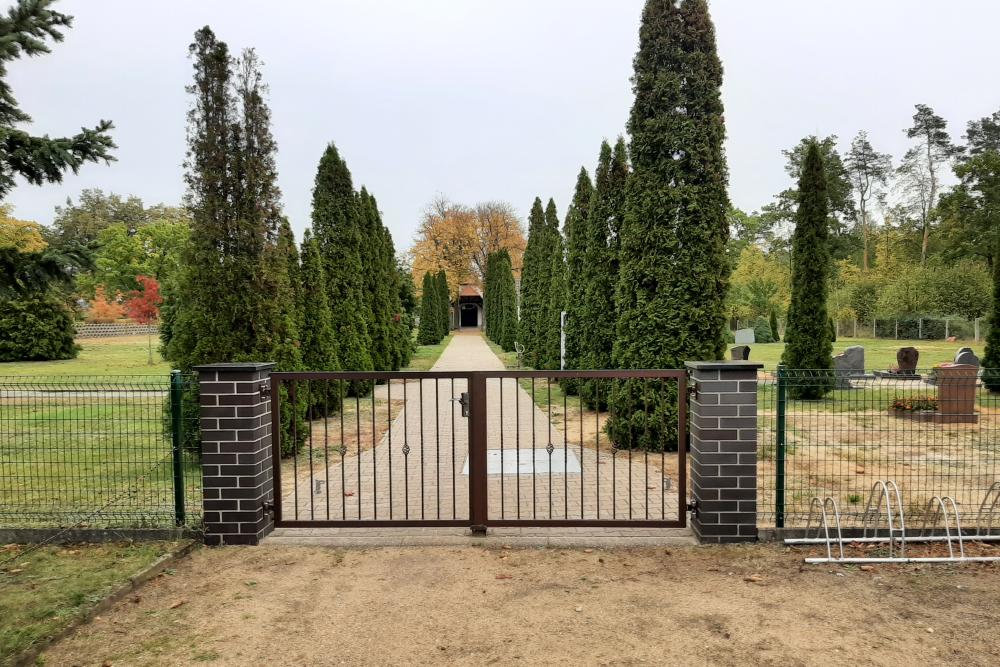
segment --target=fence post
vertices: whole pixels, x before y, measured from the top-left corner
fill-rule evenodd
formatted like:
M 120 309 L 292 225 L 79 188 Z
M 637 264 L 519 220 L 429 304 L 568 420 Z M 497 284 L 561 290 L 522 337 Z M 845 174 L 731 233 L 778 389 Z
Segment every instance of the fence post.
M 690 490 L 695 509 L 691 522 L 692 530 L 701 542 L 755 542 L 757 534 L 757 372 L 764 364 L 747 361 L 714 361 L 710 362 L 686 362 L 695 392 L 690 404 Z
M 182 418 L 183 410 L 182 406 L 183 396 L 183 378 L 180 370 L 172 370 L 170 374 L 170 401 L 173 485 L 175 523 L 178 527 L 185 525 L 186 521 L 183 461 L 183 422 Z
M 274 528 L 270 505 L 274 500 L 272 454 L 270 374 L 274 363 L 220 363 L 196 366 L 199 378 L 202 455 L 204 538 L 206 544 L 257 544 Z
M 787 382 L 786 367 L 780 363 L 777 368 L 777 399 L 775 469 L 775 528 L 783 528 L 785 515 L 785 470 L 786 448 L 786 406 Z

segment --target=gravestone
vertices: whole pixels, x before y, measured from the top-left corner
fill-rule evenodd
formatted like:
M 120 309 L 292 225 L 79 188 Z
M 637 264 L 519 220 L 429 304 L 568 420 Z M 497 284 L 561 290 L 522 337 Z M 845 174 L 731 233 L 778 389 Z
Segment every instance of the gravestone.
M 864 376 L 865 365 L 864 348 L 861 346 L 850 346 L 833 358 L 836 382 L 836 388 L 841 389 L 847 389 L 851 388 L 850 381 L 851 377 L 860 377 Z
M 919 359 L 919 353 L 917 349 L 913 347 L 903 347 L 896 352 L 897 364 L 896 368 L 886 371 L 875 371 L 876 377 L 903 380 L 920 380 L 921 376 L 916 371 L 917 364 Z
M 753 328 L 746 328 L 744 329 L 739 329 L 734 332 L 734 337 L 736 345 L 744 345 L 753 344 L 756 342 Z
M 973 366 L 977 368 L 981 365 L 980 360 L 971 348 L 967 347 L 962 347 L 955 355 L 953 363 L 959 365 L 964 365 Z
M 733 347 L 730 351 L 731 355 L 731 360 L 748 360 L 749 358 L 751 348 L 747 345 L 741 345 Z

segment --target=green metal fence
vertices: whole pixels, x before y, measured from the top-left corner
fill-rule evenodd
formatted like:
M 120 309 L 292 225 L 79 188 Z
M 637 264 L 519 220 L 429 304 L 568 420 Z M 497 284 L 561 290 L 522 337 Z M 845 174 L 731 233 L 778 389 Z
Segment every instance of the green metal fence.
M 201 515 L 201 473 L 198 447 L 197 376 L 175 371 L 169 375 L 103 376 L 0 377 L 0 528 L 66 528 L 116 529 L 198 527 Z
M 989 392 L 973 371 L 960 379 L 945 377 L 941 368 L 917 371 L 908 378 L 867 373 L 837 378 L 832 372 L 779 369 L 760 373 L 758 387 L 758 523 L 765 527 L 803 527 L 807 522 L 812 497 L 834 497 L 848 526 L 860 523 L 872 485 L 879 480 L 894 480 L 901 489 L 908 525 L 919 525 L 931 496 L 952 496 L 959 505 L 964 526 L 975 527 L 977 521 L 992 520 L 992 526 L 1000 528 L 1000 516 L 980 513 L 980 506 L 993 483 L 1000 482 L 1000 395 Z M 809 395 L 822 394 L 822 398 L 805 398 Z

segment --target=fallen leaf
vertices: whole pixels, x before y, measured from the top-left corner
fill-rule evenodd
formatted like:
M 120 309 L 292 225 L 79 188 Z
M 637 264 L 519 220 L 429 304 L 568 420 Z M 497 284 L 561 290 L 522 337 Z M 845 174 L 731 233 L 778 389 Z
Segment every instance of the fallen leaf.
M 584 549 L 584 553 L 592 553 L 594 550 L 591 548 L 586 548 L 588 549 Z
M 509 574 L 502 573 L 497 575 L 496 574 L 495 579 L 500 580 L 506 580 L 514 578 Z
M 755 574 L 744 577 L 744 582 L 759 582 L 763 581 L 763 576 L 756 574 Z
M 577 606 L 575 609 L 576 612 L 582 612 L 583 610 L 582 606 Z
M 186 603 L 186 600 L 179 600 L 172 603 L 169 607 L 170 609 L 174 609 L 178 608 Z
M 354 496 L 355 491 L 344 491 L 343 494 L 346 497 Z
M 861 466 L 857 466 L 855 470 L 856 474 L 864 474 L 865 472 L 865 468 Z
M 861 565 L 859 568 L 860 571 L 870 572 L 875 570 L 875 567 L 871 565 Z

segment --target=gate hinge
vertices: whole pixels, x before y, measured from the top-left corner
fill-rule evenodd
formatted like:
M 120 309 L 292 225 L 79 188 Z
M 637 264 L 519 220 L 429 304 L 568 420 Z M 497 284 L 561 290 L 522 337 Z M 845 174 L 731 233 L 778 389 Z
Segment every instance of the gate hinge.
M 275 512 L 275 506 L 273 502 L 264 501 L 263 506 L 263 511 L 265 515 L 270 516 L 273 520 Z
M 259 389 L 260 396 L 262 399 L 266 399 L 270 397 L 270 393 L 271 387 L 269 379 L 266 379 L 261 382 Z
M 695 501 L 687 503 L 687 511 L 693 512 L 695 516 L 699 516 L 699 503 L 696 499 Z
M 699 383 L 694 382 L 687 385 L 687 391 L 690 399 L 691 398 L 697 399 L 699 394 Z

